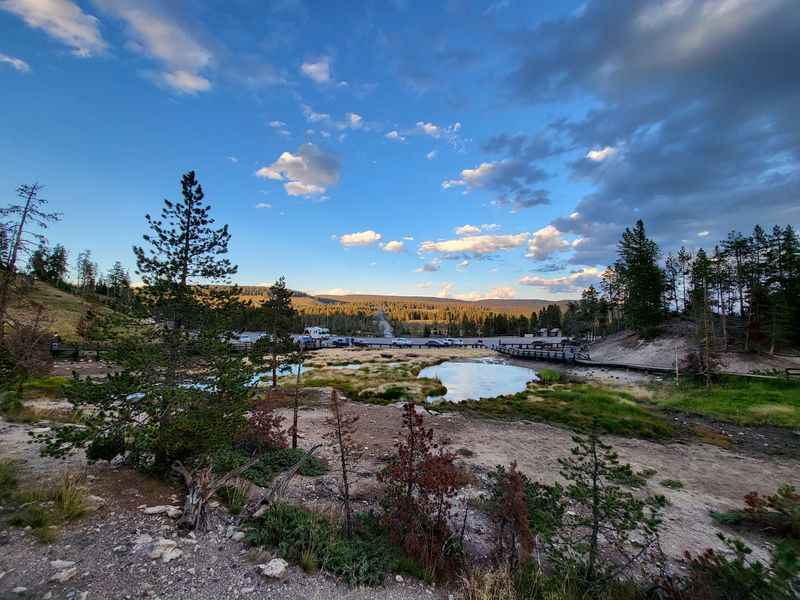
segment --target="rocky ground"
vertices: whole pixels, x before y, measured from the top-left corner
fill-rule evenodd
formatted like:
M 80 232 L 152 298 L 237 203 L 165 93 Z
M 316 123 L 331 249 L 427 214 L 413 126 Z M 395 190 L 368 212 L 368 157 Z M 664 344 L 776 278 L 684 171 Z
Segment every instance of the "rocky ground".
M 23 485 L 56 479 L 66 470 L 85 472 L 88 492 L 99 498 L 96 511 L 63 529 L 54 544 L 39 544 L 29 532 L 5 526 L 0 508 L 0 598 L 70 598 L 74 600 L 115 598 L 210 599 L 247 598 L 392 599 L 447 598 L 451 592 L 388 576 L 385 589 L 353 590 L 322 574 L 308 575 L 291 565 L 278 579 L 262 574 L 274 556 L 256 554 L 242 541 L 236 521 L 220 507 L 213 510 L 213 530 L 203 537 L 180 536 L 167 510 L 147 515 L 148 507 L 180 505 L 181 490 L 124 468 L 101 463 L 88 466 L 80 454 L 63 461 L 41 458 L 35 446 L 28 443 L 28 431 L 38 426 L 0 422 L 0 456 L 19 462 Z M 708 511 L 739 507 L 746 492 L 772 493 L 781 482 L 800 486 L 800 457 L 767 453 L 758 446 L 789 443 L 750 428 L 738 431 L 722 424 L 726 436 L 754 440 L 750 446 L 738 442 L 729 449 L 688 440 L 666 444 L 623 438 L 606 438 L 636 470 L 655 469 L 645 489 L 668 497 L 662 541 L 664 552 L 677 561 L 686 549 L 695 553 L 718 545 L 717 528 Z M 513 459 L 533 479 L 549 483 L 559 478 L 558 458 L 568 455 L 572 432 L 542 423 L 497 421 L 446 413 L 426 413 L 426 423 L 460 455 L 459 462 L 476 477 L 462 499 L 481 493 L 488 472 L 498 464 L 508 465 Z M 378 492 L 375 476 L 392 452 L 401 423 L 401 407 L 350 403 L 347 408 L 360 416 L 356 439 L 365 451 L 354 486 L 356 510 L 374 508 Z M 427 364 L 446 358 L 472 358 L 485 355 L 485 351 L 466 349 L 430 349 L 356 350 L 326 350 L 313 358 L 320 366 L 364 362 L 414 361 Z M 335 504 L 336 480 L 333 472 L 318 478 L 296 478 L 288 490 L 289 500 L 331 509 Z M 322 441 L 329 389 L 310 393 L 300 414 L 301 446 L 309 447 Z M 467 517 L 466 545 L 478 560 L 488 553 L 490 538 L 486 520 L 473 509 Z M 647 376 L 599 368 L 595 374 L 580 373 L 593 380 L 628 386 L 648 383 Z M 748 537 L 757 557 L 766 555 L 764 539 Z M 669 479 L 681 481 L 683 488 L 673 491 L 659 482 Z M 333 458 L 323 447 L 321 458 Z M 82 362 L 66 368 L 82 370 Z M 797 436 L 795 432 L 781 431 L 781 435 Z M 288 417 L 288 407 L 279 410 Z

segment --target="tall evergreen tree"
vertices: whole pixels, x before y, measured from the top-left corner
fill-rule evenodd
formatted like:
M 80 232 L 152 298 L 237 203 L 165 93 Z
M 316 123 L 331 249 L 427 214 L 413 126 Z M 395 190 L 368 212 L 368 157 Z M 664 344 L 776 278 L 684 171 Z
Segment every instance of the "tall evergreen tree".
M 165 199 L 161 219 L 146 218 L 152 232 L 143 237 L 150 248 L 135 247 L 138 271 L 146 285 L 142 291 L 144 306 L 154 321 L 149 327 L 137 322 L 115 343 L 116 350 L 111 358 L 119 368 L 103 382 L 75 381 L 68 393 L 85 428 L 62 428 L 45 437 L 46 451 L 57 456 L 77 447 L 88 446 L 89 457 L 110 459 L 122 454 L 132 462 L 163 472 L 175 461 L 192 460 L 229 444 L 245 423 L 244 415 L 252 392 L 253 369 L 232 349 L 230 324 L 240 307 L 237 287 L 216 287 L 195 284 L 221 283 L 237 269 L 225 257 L 230 236 L 226 227 L 212 229 L 213 220 L 193 171 L 182 177 L 183 202 L 173 203 Z
M 286 285 L 285 278 L 281 277 L 270 287 L 267 301 L 261 307 L 266 327 L 267 335 L 260 340 L 256 347 L 256 352 L 260 353 L 265 351 L 268 355 L 268 365 L 272 375 L 272 386 L 276 388 L 278 373 L 282 366 L 281 356 L 285 356 L 292 352 L 296 346 L 291 335 L 298 322 L 298 315 L 292 303 L 293 292 Z
M 642 334 L 650 332 L 663 321 L 664 313 L 663 297 L 664 285 L 663 273 L 657 263 L 659 253 L 657 244 L 647 237 L 643 222 L 639 219 L 632 230 L 626 229 L 618 246 L 619 259 L 616 266 L 624 292 L 623 308 L 625 321 L 627 326 Z

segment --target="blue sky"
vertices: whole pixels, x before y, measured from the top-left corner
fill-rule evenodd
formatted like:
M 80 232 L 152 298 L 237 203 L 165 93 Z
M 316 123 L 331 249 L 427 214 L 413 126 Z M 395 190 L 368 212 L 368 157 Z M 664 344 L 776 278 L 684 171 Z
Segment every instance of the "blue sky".
M 293 289 L 460 297 L 575 298 L 614 258 L 614 244 L 624 228 L 640 217 L 665 250 L 713 244 L 732 228 L 800 223 L 800 126 L 796 109 L 800 85 L 791 70 L 800 60 L 800 11 L 792 0 L 665 0 L 569 2 L 474 1 L 312 2 L 308 0 L 197 2 L 130 0 L 0 0 L 0 189 L 10 199 L 18 184 L 39 181 L 53 207 L 65 216 L 48 234 L 76 254 L 88 247 L 103 270 L 119 259 L 134 271 L 132 245 L 140 242 L 146 212 L 158 212 L 163 198 L 178 198 L 180 174 L 195 169 L 218 222 L 231 225 L 231 259 L 239 265 L 238 283 L 267 283 L 284 274 Z

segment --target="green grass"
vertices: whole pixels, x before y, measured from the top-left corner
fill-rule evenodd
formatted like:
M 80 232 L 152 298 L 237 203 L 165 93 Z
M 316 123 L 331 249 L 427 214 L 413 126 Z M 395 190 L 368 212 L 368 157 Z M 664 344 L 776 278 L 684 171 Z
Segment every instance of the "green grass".
M 524 419 L 554 423 L 585 432 L 595 426 L 603 433 L 648 439 L 665 440 L 674 436 L 674 430 L 670 423 L 652 410 L 638 403 L 631 394 L 618 390 L 596 387 L 586 384 L 573 384 L 568 386 L 555 386 L 551 388 L 539 388 L 513 395 L 481 400 L 472 400 L 459 403 L 448 403 L 447 409 L 496 418 L 511 419 Z
M 666 479 L 661 481 L 660 480 L 660 485 L 669 489 L 675 490 L 679 490 L 684 488 L 684 484 L 680 480 Z
M 720 383 L 707 387 L 689 382 L 677 387 L 662 386 L 656 395 L 655 401 L 662 407 L 701 415 L 744 426 L 768 425 L 781 427 L 796 428 L 800 427 L 800 384 L 781 380 L 761 380 L 732 377 L 724 377 Z
M 70 382 L 70 379 L 62 376 L 49 376 L 45 377 L 28 379 L 22 386 L 23 397 L 28 398 L 38 398 L 42 397 L 53 398 L 64 398 L 64 387 Z
M 290 468 L 306 455 L 305 451 L 299 448 L 282 448 L 267 451 L 262 459 L 257 464 L 245 471 L 242 475 L 251 482 L 262 487 L 267 487 L 278 474 Z M 229 449 L 217 453 L 214 459 L 214 470 L 219 473 L 227 472 L 247 462 L 250 457 L 245 453 L 237 450 Z M 313 456 L 303 462 L 298 474 L 305 476 L 320 476 L 328 471 L 328 466 L 326 462 Z
M 42 543 L 51 543 L 56 539 L 59 525 L 79 519 L 89 510 L 86 501 L 87 493 L 79 476 L 67 472 L 57 483 L 19 490 L 15 465 L 5 461 L 0 463 L 0 499 L 10 504 L 14 509 L 7 520 L 10 525 L 23 528 L 29 528 L 33 536 Z
M 560 382 L 562 378 L 562 374 L 558 370 L 547 368 L 545 368 L 538 371 L 537 374 L 539 381 L 544 384 L 550 384 Z
M 354 533 L 350 538 L 345 537 L 337 524 L 326 516 L 300 507 L 282 503 L 272 504 L 264 517 L 252 522 L 247 537 L 248 541 L 256 546 L 276 549 L 279 555 L 300 565 L 308 573 L 320 568 L 344 581 L 354 587 L 381 585 L 388 573 L 404 573 L 420 576 L 421 570 L 414 560 L 405 555 L 403 551 L 390 543 L 388 532 L 379 525 L 375 519 L 365 515 L 359 515 Z

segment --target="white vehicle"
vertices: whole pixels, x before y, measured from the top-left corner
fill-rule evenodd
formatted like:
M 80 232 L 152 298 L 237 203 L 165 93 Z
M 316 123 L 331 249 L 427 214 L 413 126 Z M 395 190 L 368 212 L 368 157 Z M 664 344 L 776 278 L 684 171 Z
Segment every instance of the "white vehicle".
M 313 339 L 326 339 L 330 337 L 330 332 L 328 328 L 319 327 L 315 327 L 306 327 L 304 330 L 303 335 L 311 337 Z
M 464 344 L 463 340 L 451 338 L 446 338 L 446 340 L 445 340 L 449 345 L 454 346 L 463 346 Z
M 401 338 L 395 338 L 390 342 L 394 346 L 411 346 L 411 342 L 405 339 Z

